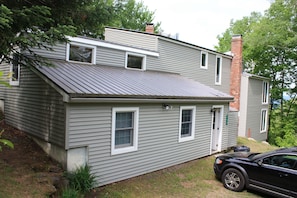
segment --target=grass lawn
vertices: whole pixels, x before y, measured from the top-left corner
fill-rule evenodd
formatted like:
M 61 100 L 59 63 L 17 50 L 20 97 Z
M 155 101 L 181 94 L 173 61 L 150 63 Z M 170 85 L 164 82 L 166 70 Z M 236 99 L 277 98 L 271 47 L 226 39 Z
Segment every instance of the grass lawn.
M 215 178 L 213 170 L 213 163 L 216 156 L 209 156 L 204 158 L 203 158 L 155 172 L 141 176 L 105 186 L 94 190 L 88 197 L 92 197 L 96 196 L 104 198 L 117 198 L 156 197 L 204 197 L 210 197 L 208 198 L 217 197 L 227 198 L 248 197 L 262 197 L 264 196 L 253 192 L 244 191 L 239 193 L 230 191 L 224 188 L 221 182 L 217 181 Z M 238 145 L 245 145 L 251 148 L 251 152 L 263 152 L 275 149 L 276 148 L 266 144 L 242 138 L 238 138 Z
M 216 197 L 220 198 L 255 197 L 262 197 L 261 195 L 245 191 L 238 193 L 230 191 L 224 188 L 221 182 L 216 181 L 213 170 L 214 155 L 203 158 L 137 177 L 95 189 L 85 197 L 90 198 L 137 198 L 155 197 L 160 198 L 175 197 L 200 198 L 211 198 Z M 6 126 L 5 131 L 6 138 L 12 140 L 15 145 L 15 149 L 8 149 L 4 148 L 0 155 L 0 198 L 21 198 L 25 197 L 32 198 L 48 197 L 55 198 L 60 196 L 55 193 L 55 188 L 53 185 L 53 181 L 64 173 L 59 164 L 53 161 L 29 138 L 22 133 L 10 127 Z M 238 138 L 238 145 L 245 145 L 251 148 L 252 152 L 263 152 L 277 148 L 265 144 L 248 140 L 244 138 Z

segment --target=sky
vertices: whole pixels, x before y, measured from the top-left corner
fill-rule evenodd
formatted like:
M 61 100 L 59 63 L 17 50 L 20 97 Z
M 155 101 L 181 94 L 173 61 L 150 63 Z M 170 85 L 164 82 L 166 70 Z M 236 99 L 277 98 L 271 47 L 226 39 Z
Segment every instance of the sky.
M 161 27 L 164 33 L 172 35 L 178 34 L 178 39 L 187 42 L 203 47 L 214 49 L 214 46 L 218 44 L 217 36 L 222 34 L 226 29 L 230 27 L 230 23 L 231 19 L 235 20 L 239 20 L 246 16 L 250 16 L 250 13 L 254 11 L 264 13 L 270 6 L 270 0 L 165 0 L 142 0 L 145 6 L 147 6 L 150 11 L 155 11 L 155 18 L 154 23 L 161 22 Z

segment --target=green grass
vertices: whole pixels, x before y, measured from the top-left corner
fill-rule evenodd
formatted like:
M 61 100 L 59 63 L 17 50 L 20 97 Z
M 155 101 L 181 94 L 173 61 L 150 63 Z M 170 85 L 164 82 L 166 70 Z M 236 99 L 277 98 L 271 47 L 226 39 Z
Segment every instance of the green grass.
M 224 188 L 221 182 L 217 181 L 215 178 L 213 170 L 213 163 L 216 156 L 209 156 L 204 158 L 203 158 L 155 172 L 120 182 L 96 189 L 98 191 L 96 194 L 103 198 L 132 198 L 141 197 L 145 198 L 158 197 L 215 197 L 222 198 L 226 197 L 230 198 L 245 197 L 263 197 L 260 195 L 246 191 L 238 193 L 230 191 Z M 257 142 L 243 138 L 238 138 L 238 145 L 244 145 L 249 146 L 252 152 L 264 152 L 278 148 L 263 143 Z

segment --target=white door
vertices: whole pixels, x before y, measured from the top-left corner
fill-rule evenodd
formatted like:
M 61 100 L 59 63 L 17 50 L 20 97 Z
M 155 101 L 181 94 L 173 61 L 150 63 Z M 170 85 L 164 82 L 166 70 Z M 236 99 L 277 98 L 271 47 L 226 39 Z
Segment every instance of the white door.
M 212 152 L 221 150 L 220 149 L 220 145 L 221 127 L 221 108 L 213 108 L 212 123 L 212 147 L 211 145 Z

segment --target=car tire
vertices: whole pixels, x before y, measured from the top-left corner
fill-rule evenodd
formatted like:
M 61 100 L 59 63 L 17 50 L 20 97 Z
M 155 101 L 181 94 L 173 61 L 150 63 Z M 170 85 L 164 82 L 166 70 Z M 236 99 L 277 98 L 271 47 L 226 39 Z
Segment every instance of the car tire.
M 245 186 L 245 179 L 241 172 L 239 170 L 232 168 L 228 168 L 230 169 L 225 170 L 222 176 L 222 180 L 224 187 L 230 190 L 234 191 L 239 192 L 243 190 Z

